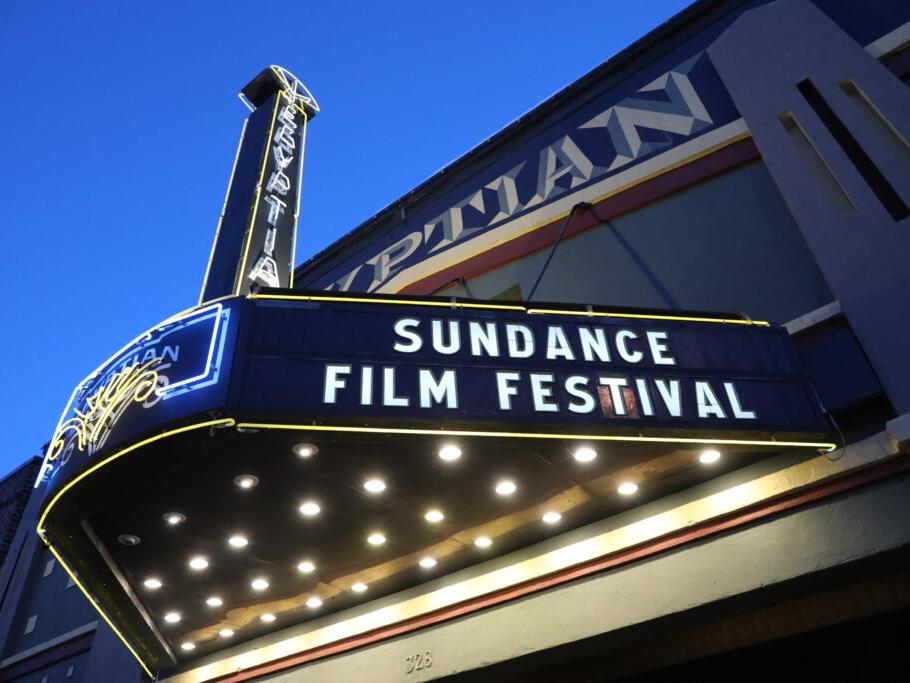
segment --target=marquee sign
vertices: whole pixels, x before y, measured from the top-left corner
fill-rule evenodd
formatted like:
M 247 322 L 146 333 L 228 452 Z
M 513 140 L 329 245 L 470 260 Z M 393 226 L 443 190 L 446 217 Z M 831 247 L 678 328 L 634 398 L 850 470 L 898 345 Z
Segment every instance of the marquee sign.
M 77 386 L 59 420 L 36 485 L 58 479 L 91 464 L 96 455 L 148 432 L 174 426 L 203 413 L 224 414 L 249 423 L 275 426 L 300 424 L 369 430 L 507 433 L 599 436 L 619 440 L 679 438 L 700 443 L 727 440 L 768 443 L 816 437 L 829 431 L 811 385 L 798 364 L 785 329 L 736 317 L 708 317 L 571 307 L 551 308 L 474 301 L 306 294 L 264 291 L 250 298 L 224 301 L 172 318 L 135 339 Z M 235 376 L 229 393 L 227 374 Z
M 521 305 L 388 300 L 262 293 L 257 296 L 237 412 L 291 421 L 352 424 L 378 428 L 411 425 L 443 429 L 463 428 L 504 432 L 682 435 L 711 437 L 727 434 L 818 435 L 828 431 L 809 382 L 799 367 L 784 329 L 742 319 L 668 315 L 586 309 L 529 308 Z

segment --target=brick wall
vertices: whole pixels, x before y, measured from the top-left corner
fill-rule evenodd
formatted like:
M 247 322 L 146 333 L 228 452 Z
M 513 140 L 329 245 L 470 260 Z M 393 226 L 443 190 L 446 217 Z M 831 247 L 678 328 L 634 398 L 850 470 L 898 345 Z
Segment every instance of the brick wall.
M 0 481 L 0 565 L 2 565 L 20 521 L 24 509 L 30 494 L 42 460 L 37 457 L 32 457 Z

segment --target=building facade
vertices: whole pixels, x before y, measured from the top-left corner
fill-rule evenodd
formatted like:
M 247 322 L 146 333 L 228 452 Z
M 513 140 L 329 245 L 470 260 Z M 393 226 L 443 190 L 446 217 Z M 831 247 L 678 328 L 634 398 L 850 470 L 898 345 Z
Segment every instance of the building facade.
M 0 505 L 4 511 L 4 536 L 7 540 L 6 551 L 0 570 L 0 641 L 2 648 L 0 659 L 0 680 L 30 683 L 49 683 L 69 681 L 139 681 L 141 670 L 114 634 L 99 618 L 49 551 L 38 539 L 34 531 L 36 515 L 42 496 L 35 495 L 34 482 L 40 470 L 41 458 L 33 457 L 7 476 L 0 485 Z
M 196 394 L 207 421 L 175 427 L 168 451 L 123 417 L 132 434 L 77 476 L 65 472 L 35 492 L 22 519 L 37 519 L 47 550 L 28 523 L 19 528 L 24 551 L 4 603 L 0 680 L 42 680 L 13 668 L 34 648 L 63 637 L 73 653 L 45 665 L 79 680 L 135 681 L 143 668 L 172 683 L 326 680 L 663 680 L 778 675 L 883 680 L 902 662 L 899 635 L 910 627 L 910 460 L 910 306 L 910 235 L 910 5 L 896 0 L 856 3 L 836 0 L 700 1 L 511 124 L 297 268 L 288 287 L 203 297 L 198 308 L 153 330 L 190 348 L 192 324 L 232 361 L 206 365 L 206 387 L 232 377 L 226 398 Z M 675 365 L 671 342 L 687 336 L 693 371 L 679 358 L 679 383 L 697 377 L 691 401 L 644 367 L 602 377 L 594 392 L 570 360 Z M 441 435 L 453 438 L 486 476 L 501 476 L 491 501 L 472 469 L 457 481 L 419 455 Z M 529 349 L 530 338 L 549 362 L 502 379 L 487 415 L 470 413 L 486 399 L 479 379 L 455 397 L 454 380 L 507 366 Z M 448 365 L 371 354 L 389 338 L 364 312 L 378 307 L 395 327 L 395 351 L 449 354 Z M 181 478 L 102 505 L 95 499 L 128 476 L 156 477 L 157 468 L 180 470 Z M 328 532 L 281 527 L 286 484 L 303 518 L 330 513 Z M 778 389 L 798 380 L 811 387 L 808 402 L 824 418 L 817 424 L 793 394 L 743 389 L 764 380 Z M 250 99 L 291 134 L 301 126 L 256 86 Z M 53 632 L 39 632 L 47 609 L 73 599 Z M 661 404 L 679 423 L 649 424 Z M 102 617 L 68 586 L 76 578 Z M 121 657 L 96 655 L 89 634 Z M 83 514 L 85 539 L 63 512 Z M 239 552 L 247 553 L 236 576 L 225 568 Z M 292 162 L 287 141 L 273 175 Z M 210 268 L 231 287 L 244 277 Z M 774 350 L 796 358 L 789 376 Z M 180 557 L 173 566 L 156 557 L 164 548 Z M 717 428 L 683 421 L 690 410 Z M 374 550 L 350 544 L 368 531 Z M 609 425 L 589 422 L 596 403 Z M 436 537 L 423 524 L 451 525 Z M 303 124 L 319 109 L 308 101 Z M 594 337 L 602 323 L 611 342 Z M 64 558 L 73 573 L 54 572 Z

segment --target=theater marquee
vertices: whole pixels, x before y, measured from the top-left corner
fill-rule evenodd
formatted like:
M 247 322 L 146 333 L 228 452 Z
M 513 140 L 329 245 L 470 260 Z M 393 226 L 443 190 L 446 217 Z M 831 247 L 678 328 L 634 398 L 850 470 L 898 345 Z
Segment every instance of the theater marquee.
M 127 345 L 76 389 L 51 443 L 39 484 L 49 487 L 38 531 L 78 583 L 150 671 L 224 646 L 221 631 L 243 640 L 291 623 L 357 604 L 367 586 L 371 597 L 394 592 L 422 580 L 415 567 L 444 573 L 543 539 L 554 522 L 562 529 L 578 527 L 620 509 L 622 495 L 635 491 L 642 502 L 784 448 L 828 449 L 826 421 L 782 329 L 740 317 L 449 299 L 263 290 L 245 297 L 232 297 L 167 320 Z M 697 464 L 707 448 L 726 457 L 711 472 Z
M 529 307 L 499 303 L 393 299 L 259 293 L 247 359 L 256 370 L 247 374 L 248 394 L 257 405 L 243 404 L 254 413 L 289 419 L 304 417 L 318 423 L 338 421 L 382 428 L 403 423 L 447 430 L 457 426 L 475 430 L 632 435 L 732 438 L 744 434 L 782 440 L 827 432 L 811 387 L 795 360 L 786 330 L 735 317 L 720 318 L 602 310 L 591 307 Z M 278 339 L 268 329 L 282 329 Z
M 253 111 L 246 124 L 199 306 L 171 317 L 126 344 L 74 389 L 51 439 L 37 484 L 45 493 L 37 531 L 72 579 L 150 675 L 226 647 L 437 578 L 704 481 L 747 462 L 786 450 L 831 450 L 826 419 L 783 329 L 739 315 L 293 290 L 290 286 L 305 125 L 319 108 L 302 83 L 281 67 L 269 67 L 243 89 Z M 685 95 L 681 74 L 660 85 Z

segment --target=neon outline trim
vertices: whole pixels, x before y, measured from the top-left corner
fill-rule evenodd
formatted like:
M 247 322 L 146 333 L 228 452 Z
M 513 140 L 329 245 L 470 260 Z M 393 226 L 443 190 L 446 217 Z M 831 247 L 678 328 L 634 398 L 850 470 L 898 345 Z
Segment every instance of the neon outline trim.
M 131 347 L 140 341 L 149 337 L 155 332 L 167 325 L 174 324 L 184 318 L 201 313 L 209 308 L 218 309 L 205 372 L 193 379 L 197 380 L 207 376 L 211 371 L 211 363 L 212 353 L 217 337 L 222 311 L 222 303 L 211 304 L 201 308 L 197 306 L 168 318 L 138 335 L 109 357 L 77 384 L 72 393 L 55 427 L 50 443 L 54 443 L 66 416 L 69 412 L 80 389 L 121 356 Z M 46 453 L 33 488 L 37 488 L 42 482 L 48 466 L 50 453 Z M 183 382 L 168 386 L 167 391 L 174 387 L 181 386 Z
M 291 256 L 289 266 L 290 275 L 289 282 L 289 288 L 293 289 L 294 285 L 294 279 L 296 268 L 296 252 L 299 217 L 302 189 L 304 166 L 304 162 L 307 134 L 308 118 L 304 112 L 303 117 L 303 129 L 301 139 L 301 145 L 298 164 L 298 180 L 294 218 L 291 235 L 292 240 L 291 251 Z
M 185 379 L 157 390 L 155 390 L 155 395 L 163 397 L 174 389 L 196 381 L 204 379 L 211 373 L 213 368 L 212 362 L 219 335 L 222 318 L 223 309 L 222 304 L 218 303 L 211 306 L 215 311 L 215 319 L 207 356 L 203 372 L 193 377 Z M 192 316 L 202 312 L 208 309 L 204 308 L 193 313 Z M 204 316 L 199 319 L 200 321 L 205 319 L 209 316 Z
M 762 326 L 771 326 L 766 321 L 680 316 L 653 314 L 615 313 L 605 312 L 531 308 L 514 304 L 483 304 L 453 301 L 426 301 L 406 299 L 395 300 L 377 299 L 362 297 L 339 297 L 311 295 L 249 294 L 247 298 L 255 299 L 321 301 L 337 301 L 351 303 L 361 303 L 403 305 L 418 305 L 431 307 L 506 310 L 522 311 L 528 314 L 547 314 L 640 319 L 666 320 Z
M 86 589 L 46 537 L 44 523 L 51 510 L 65 493 L 82 480 L 95 471 L 126 454 L 155 442 L 174 435 L 206 427 L 223 426 L 235 426 L 235 420 L 230 418 L 203 422 L 171 430 L 143 440 L 121 450 L 99 462 L 79 475 L 62 487 L 45 507 L 39 519 L 36 529 L 39 536 L 84 595 L 88 598 L 90 603 L 124 644 L 150 678 L 155 678 L 150 669 L 136 652 L 124 636 L 108 617 L 94 597 Z
M 256 188 L 256 197 L 254 201 L 252 215 L 246 230 L 246 241 L 240 267 L 235 274 L 235 281 L 233 291 L 233 295 L 240 295 L 240 290 L 244 283 L 244 275 L 256 219 L 260 202 L 264 177 L 268 163 L 274 129 L 281 102 L 285 95 L 281 91 L 276 99 L 265 145 L 263 151 L 261 168 Z
M 156 678 L 147 666 L 108 617 L 101 609 L 92 596 L 79 580 L 75 574 L 68 566 L 53 546 L 45 541 L 46 546 L 56 559 L 58 563 L 62 566 L 72 582 L 77 586 L 90 603 L 119 638 L 138 662 L 149 678 Z
M 663 443 L 772 446 L 824 449 L 828 452 L 835 450 L 837 445 L 833 443 L 767 440 L 750 440 L 707 438 L 661 437 L 543 433 L 506 432 L 404 428 L 361 427 L 324 425 L 307 425 L 260 423 L 241 423 L 236 424 L 236 428 L 259 429 L 278 429 L 315 431 L 366 433 L 409 434 L 437 436 L 463 436 L 492 437 L 581 440 Z
M 85 410 L 73 408 L 73 416 L 67 419 L 55 433 L 47 449 L 46 458 L 48 462 L 57 461 L 64 452 L 67 442 L 66 433 L 71 432 L 79 449 L 91 458 L 92 452 L 85 452 L 92 447 L 101 448 L 125 410 L 134 402 L 145 403 L 158 384 L 159 376 L 156 367 L 163 359 L 159 356 L 145 362 L 138 362 L 124 366 L 107 377 L 107 382 L 97 387 L 91 395 L 85 398 Z
M 527 313 L 532 315 L 537 314 L 554 314 L 599 317 L 642 319 L 658 319 L 697 322 L 705 322 L 729 324 L 741 324 L 759 326 L 771 326 L 767 321 L 740 320 L 736 319 L 714 318 L 683 316 L 653 315 L 645 314 L 578 311 L 568 311 L 553 309 L 546 309 L 528 308 Z
M 289 98 L 291 104 L 306 117 L 305 111 L 297 105 L 296 100 L 301 99 L 317 113 L 321 110 L 315 98 L 302 81 L 294 74 L 287 69 L 278 65 L 270 65 L 270 68 L 280 81 L 284 88 L 284 93 L 290 93 L 294 99 Z M 302 89 L 303 93 L 298 93 L 298 85 Z

